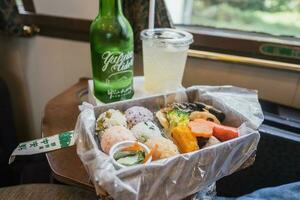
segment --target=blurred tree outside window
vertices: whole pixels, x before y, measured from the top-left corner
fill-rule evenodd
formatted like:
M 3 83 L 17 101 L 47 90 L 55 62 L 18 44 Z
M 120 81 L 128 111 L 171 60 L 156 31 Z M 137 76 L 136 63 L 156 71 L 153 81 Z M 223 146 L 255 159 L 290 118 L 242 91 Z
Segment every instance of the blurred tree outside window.
M 178 4 L 182 4 L 181 9 L 171 4 L 173 0 L 165 0 L 172 18 L 175 24 L 196 25 L 218 28 L 233 29 L 243 31 L 265 33 L 277 36 L 292 36 L 300 38 L 300 0 L 178 0 Z

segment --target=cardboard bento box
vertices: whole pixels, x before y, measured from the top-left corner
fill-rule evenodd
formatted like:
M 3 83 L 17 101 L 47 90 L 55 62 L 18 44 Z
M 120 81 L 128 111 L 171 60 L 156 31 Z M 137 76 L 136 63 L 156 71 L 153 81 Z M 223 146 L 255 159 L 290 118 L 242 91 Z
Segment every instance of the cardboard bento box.
M 223 177 L 231 174 L 242 168 L 246 165 L 253 162 L 260 136 L 257 130 L 263 120 L 263 116 L 261 108 L 259 104 L 256 91 L 230 86 L 194 86 L 187 89 L 172 93 L 164 94 L 143 98 L 118 102 L 96 107 L 86 103 L 80 106 L 81 112 L 76 125 L 75 132 L 78 136 L 77 141 L 77 152 L 87 171 L 95 187 L 97 194 L 103 199 L 161 199 L 182 199 L 194 194 Z M 102 113 L 110 109 L 116 109 L 123 111 L 133 106 L 142 106 L 148 108 L 150 111 L 155 112 L 169 104 L 176 102 L 194 102 L 198 101 L 212 106 L 224 112 L 226 117 L 223 124 L 238 127 L 239 137 L 205 148 L 192 152 L 178 155 L 165 159 L 154 161 L 148 164 L 142 164 L 118 170 L 115 169 L 109 156 L 101 151 L 100 143 L 95 131 L 97 117 Z

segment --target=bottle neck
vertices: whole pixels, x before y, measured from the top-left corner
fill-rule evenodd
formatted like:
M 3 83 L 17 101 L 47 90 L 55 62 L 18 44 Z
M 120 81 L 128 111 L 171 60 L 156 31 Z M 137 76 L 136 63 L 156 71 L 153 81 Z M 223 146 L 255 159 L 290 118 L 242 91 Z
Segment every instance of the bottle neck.
M 122 15 L 122 9 L 121 0 L 99 0 L 99 12 L 100 16 L 115 16 Z

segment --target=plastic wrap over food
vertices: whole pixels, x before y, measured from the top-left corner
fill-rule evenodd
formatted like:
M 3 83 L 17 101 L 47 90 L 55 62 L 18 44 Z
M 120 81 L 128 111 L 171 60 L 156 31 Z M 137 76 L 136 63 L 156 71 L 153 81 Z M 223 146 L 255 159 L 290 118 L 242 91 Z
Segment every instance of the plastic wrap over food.
M 95 186 L 98 194 L 104 194 L 106 191 L 112 198 L 125 200 L 126 199 L 140 199 L 144 200 L 151 199 L 181 199 L 193 194 L 206 187 L 221 178 L 231 174 L 238 170 L 242 165 L 256 150 L 260 137 L 257 129 L 263 120 L 263 115 L 258 100 L 256 91 L 229 86 L 216 87 L 210 86 L 195 86 L 188 89 L 164 95 L 159 95 L 135 100 L 131 100 L 124 102 L 119 102 L 98 107 L 93 107 L 88 104 L 84 104 L 80 107 L 81 113 L 78 119 L 75 131 L 78 135 L 77 142 L 77 152 Z M 111 108 L 123 111 L 133 106 L 143 106 L 155 112 L 169 104 L 175 102 L 192 102 L 199 101 L 211 105 L 225 113 L 226 117 L 224 124 L 239 127 L 240 137 L 189 153 L 179 155 L 145 164 L 128 167 L 117 171 L 110 160 L 109 156 L 102 152 L 100 148 L 98 137 L 95 136 L 95 129 L 96 117 L 103 112 Z

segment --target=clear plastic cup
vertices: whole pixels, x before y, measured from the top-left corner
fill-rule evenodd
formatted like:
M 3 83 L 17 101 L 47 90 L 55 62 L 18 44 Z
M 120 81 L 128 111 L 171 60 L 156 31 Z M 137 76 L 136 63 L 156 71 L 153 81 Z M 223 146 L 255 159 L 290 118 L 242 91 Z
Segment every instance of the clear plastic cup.
M 144 86 L 146 91 L 150 93 L 161 93 L 166 92 L 175 91 L 182 87 L 182 80 L 186 62 L 187 57 L 187 53 L 190 45 L 193 41 L 193 36 L 189 33 L 181 30 L 165 28 L 159 28 L 157 29 L 149 29 L 141 31 L 141 38 L 143 45 L 143 60 L 144 70 L 145 84 Z

